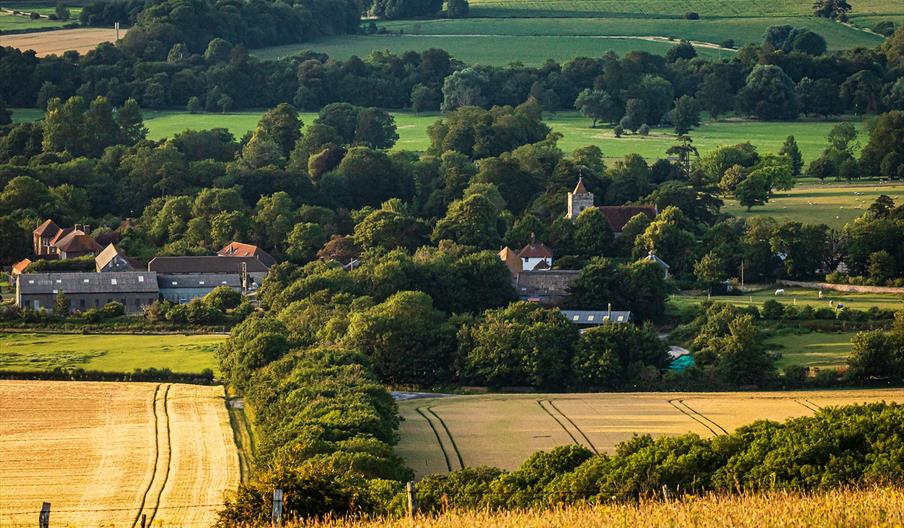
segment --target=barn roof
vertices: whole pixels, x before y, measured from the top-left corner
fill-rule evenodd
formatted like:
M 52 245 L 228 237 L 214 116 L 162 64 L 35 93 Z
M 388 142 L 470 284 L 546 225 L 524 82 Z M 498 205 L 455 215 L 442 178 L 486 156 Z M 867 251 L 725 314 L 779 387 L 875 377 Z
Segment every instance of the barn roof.
M 178 274 L 217 274 L 242 273 L 242 263 L 246 264 L 247 272 L 252 273 L 268 272 L 268 267 L 255 257 L 221 256 L 159 256 L 152 259 L 148 264 L 148 270 L 161 273 Z
M 580 325 L 601 325 L 607 322 L 618 323 L 628 323 L 632 321 L 634 315 L 629 311 L 612 311 L 611 313 L 606 310 L 562 310 L 561 313 L 569 322 Z
M 98 270 L 103 268 L 106 266 L 118 255 L 125 257 L 115 245 L 111 243 L 98 254 L 95 258 L 96 266 Z
M 43 294 L 55 294 L 61 291 L 66 294 L 85 293 L 156 293 L 158 289 L 156 272 L 111 272 L 107 273 L 85 272 L 61 273 L 30 273 L 18 275 L 17 286 L 19 293 L 36 295 Z
M 161 273 L 157 275 L 159 289 L 193 288 L 209 288 L 221 286 L 227 286 L 235 288 L 242 288 L 241 274 L 165 274 Z
M 20 274 L 25 271 L 25 270 L 32 262 L 30 259 L 26 258 L 22 260 L 13 264 L 10 272 L 14 275 Z
M 658 211 L 655 205 L 625 205 L 621 206 L 600 206 L 599 209 L 606 217 L 611 228 L 614 233 L 620 233 L 629 220 L 638 214 L 644 214 L 651 220 L 655 219 Z

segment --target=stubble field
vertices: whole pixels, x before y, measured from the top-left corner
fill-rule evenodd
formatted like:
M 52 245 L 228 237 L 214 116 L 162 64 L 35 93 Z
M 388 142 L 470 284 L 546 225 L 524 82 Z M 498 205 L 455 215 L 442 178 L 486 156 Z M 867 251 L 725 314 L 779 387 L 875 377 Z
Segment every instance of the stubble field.
M 692 433 L 705 437 L 727 434 L 739 427 L 761 419 L 780 421 L 795 417 L 812 415 L 815 410 L 825 406 L 884 401 L 904 402 L 904 390 L 716 393 L 610 393 L 588 394 L 501 394 L 421 399 L 402 402 L 398 405 L 403 419 L 400 430 L 401 438 L 397 451 L 418 476 L 483 465 L 514 469 L 536 451 L 572 443 L 582 445 L 596 452 L 612 452 L 617 444 L 631 438 L 634 434 L 673 435 Z
M 0 392 L 0 526 L 33 526 L 43 501 L 51 502 L 51 521 L 54 526 L 135 526 L 145 514 L 149 526 L 211 526 L 226 494 L 235 489 L 240 481 L 239 463 L 221 387 L 173 384 L 22 381 L 1 381 Z
M 55 54 L 60 55 L 67 51 L 73 50 L 83 54 L 93 49 L 99 44 L 105 42 L 116 42 L 116 33 L 115 29 L 97 28 L 75 28 L 41 32 L 4 35 L 0 36 L 0 46 L 18 48 L 22 50 L 34 50 L 39 57 Z M 120 30 L 120 36 L 124 36 L 126 30 Z

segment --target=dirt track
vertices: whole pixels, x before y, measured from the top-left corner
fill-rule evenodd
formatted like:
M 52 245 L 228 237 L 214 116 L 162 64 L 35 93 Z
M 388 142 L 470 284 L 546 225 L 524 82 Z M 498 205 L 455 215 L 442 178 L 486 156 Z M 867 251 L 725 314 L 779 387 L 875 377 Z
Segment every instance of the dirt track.
M 39 57 L 53 54 L 60 55 L 69 50 L 74 50 L 83 54 L 93 49 L 102 42 L 114 42 L 116 38 L 116 30 L 100 28 L 79 28 L 50 31 L 6 35 L 0 36 L 0 46 L 14 47 L 24 50 L 33 49 Z M 125 36 L 126 30 L 120 29 L 120 37 Z

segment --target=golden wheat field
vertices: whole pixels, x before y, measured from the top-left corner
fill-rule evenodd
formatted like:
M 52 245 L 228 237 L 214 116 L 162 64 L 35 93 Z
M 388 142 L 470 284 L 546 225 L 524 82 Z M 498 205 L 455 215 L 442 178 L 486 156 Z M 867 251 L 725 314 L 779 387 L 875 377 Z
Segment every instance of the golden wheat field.
M 93 49 L 102 42 L 115 42 L 117 33 L 115 29 L 97 28 L 79 28 L 40 32 L 15 34 L 0 36 L 0 46 L 19 48 L 23 50 L 34 50 L 37 56 L 42 57 L 53 54 L 60 55 L 67 51 L 73 50 L 83 54 Z M 120 37 L 124 36 L 127 30 L 123 29 L 119 32 Z
M 34 526 L 43 501 L 51 502 L 51 523 L 55 526 L 135 526 L 143 514 L 153 526 L 211 526 L 225 495 L 237 487 L 240 479 L 239 462 L 225 405 L 223 388 L 180 384 L 30 381 L 0 381 L 0 526 Z
M 301 523 L 290 525 L 294 528 L 452 528 L 464 527 L 485 528 L 621 528 L 642 527 L 747 528 L 848 527 L 904 527 L 904 492 L 899 488 L 876 488 L 864 490 L 839 490 L 816 494 L 801 494 L 788 492 L 731 496 L 686 497 L 672 501 L 653 501 L 630 504 L 569 508 L 532 512 L 451 512 L 439 516 L 415 519 L 382 519 L 370 521 L 353 521 L 345 520 Z
M 826 406 L 885 401 L 904 402 L 904 390 L 849 390 L 793 392 L 535 394 L 500 394 L 418 399 L 400 402 L 400 442 L 396 449 L 418 476 L 483 465 L 515 469 L 534 452 L 570 443 L 579 444 L 597 452 L 612 452 L 617 444 L 631 438 L 633 434 L 672 435 L 695 433 L 703 437 L 727 434 L 739 427 L 760 419 L 780 421 L 795 417 L 812 415 L 818 409 Z

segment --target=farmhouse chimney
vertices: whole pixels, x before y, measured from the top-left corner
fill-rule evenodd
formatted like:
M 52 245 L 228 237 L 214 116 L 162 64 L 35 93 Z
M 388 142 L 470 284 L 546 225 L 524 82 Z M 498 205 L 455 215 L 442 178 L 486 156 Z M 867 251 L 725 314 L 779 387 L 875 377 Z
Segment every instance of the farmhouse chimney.
M 90 229 L 90 225 L 87 225 L 87 224 L 83 226 L 83 230 L 86 235 L 90 235 L 91 231 Z

